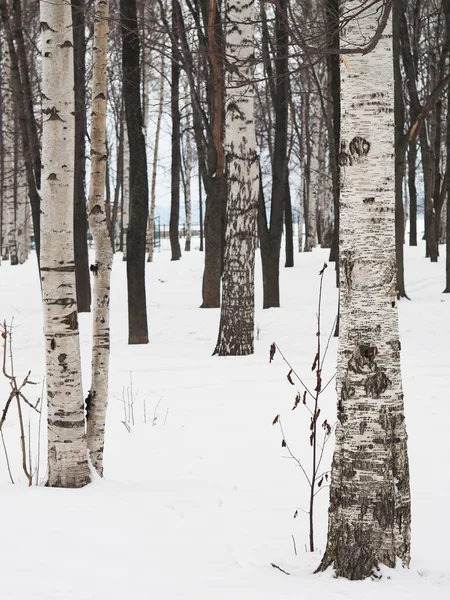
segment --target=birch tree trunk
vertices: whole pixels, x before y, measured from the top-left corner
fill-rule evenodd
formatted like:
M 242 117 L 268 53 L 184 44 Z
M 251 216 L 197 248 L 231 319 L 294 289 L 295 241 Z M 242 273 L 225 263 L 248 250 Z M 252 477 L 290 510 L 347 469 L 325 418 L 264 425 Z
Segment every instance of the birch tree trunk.
M 80 487 L 89 482 L 89 476 L 82 387 L 76 297 L 73 237 L 73 187 L 75 122 L 74 115 L 74 78 L 71 5 L 64 0 L 54 0 L 51 4 L 44 0 L 40 4 L 42 41 L 42 98 L 43 126 L 41 223 L 42 227 L 41 260 L 41 281 L 44 310 L 44 327 L 46 352 L 48 412 L 48 485 L 54 487 Z
M 394 88 L 392 64 L 392 21 L 390 17 L 376 49 L 366 55 L 347 55 L 341 64 L 342 100 L 340 250 L 340 326 L 337 379 L 338 423 L 331 481 L 327 548 L 318 571 L 333 565 L 337 575 L 352 579 L 362 579 L 376 574 L 379 564 L 395 567 L 397 558 L 407 567 L 410 560 L 410 486 L 401 374 L 396 289 L 394 155 Z M 350 47 L 361 46 L 373 37 L 385 5 L 382 0 L 372 3 L 366 2 L 362 14 L 360 0 L 350 0 L 345 3 L 346 15 L 353 9 L 360 13 L 343 28 L 341 44 Z
M 148 244 L 149 244 L 147 261 L 152 263 L 154 250 L 154 228 L 155 214 L 156 192 L 156 186 L 157 168 L 160 134 L 163 110 L 164 98 L 165 66 L 165 52 L 160 52 L 160 73 L 159 92 L 158 113 L 156 126 L 153 153 L 151 187 L 150 206 L 149 227 Z M 162 44 L 162 47 L 165 47 L 167 37 L 164 33 Z
M 15 131 L 14 124 L 15 123 L 11 79 L 11 63 L 10 52 L 7 44 L 3 45 L 3 104 L 5 115 L 3 122 L 3 198 L 3 219 L 4 241 L 3 239 L 4 253 L 3 258 L 10 260 L 11 265 L 18 265 L 15 220 L 14 181 L 14 135 Z
M 254 0 L 228 0 L 226 6 L 226 52 L 229 64 L 226 82 L 226 97 L 225 145 L 227 168 L 228 190 L 226 217 L 224 268 L 222 280 L 222 295 L 221 314 L 218 340 L 214 353 L 221 355 L 245 355 L 253 353 L 254 337 L 254 267 L 257 236 L 257 219 L 259 195 L 259 166 L 254 117 L 254 90 L 252 81 L 255 67 L 254 52 Z
M 91 386 L 88 398 L 86 415 L 87 419 L 87 442 L 92 464 L 99 474 L 103 476 L 103 456 L 105 425 L 108 393 L 110 344 L 110 313 L 109 309 L 111 272 L 113 259 L 113 253 L 109 235 L 105 206 L 105 182 L 107 157 L 106 136 L 107 86 L 107 59 L 109 0 L 97 0 L 94 15 L 93 70 L 91 128 L 91 163 L 89 205 L 89 224 L 95 244 L 95 263 L 93 267 L 93 334 Z
M 298 252 L 303 252 L 303 228 L 304 224 L 303 205 L 303 198 L 302 200 L 303 193 L 303 189 L 298 189 L 298 198 L 297 202 L 298 210 L 298 229 L 297 233 L 298 239 Z M 304 181 L 303 183 L 302 185 L 304 185 Z
M 319 133 L 320 123 L 318 102 L 315 94 L 310 94 L 309 113 L 309 121 L 310 127 L 307 134 L 309 139 L 310 165 L 310 180 L 308 200 L 308 208 L 306 234 L 304 252 L 311 252 L 317 245 L 317 216 L 318 197 L 320 186 L 319 163 Z

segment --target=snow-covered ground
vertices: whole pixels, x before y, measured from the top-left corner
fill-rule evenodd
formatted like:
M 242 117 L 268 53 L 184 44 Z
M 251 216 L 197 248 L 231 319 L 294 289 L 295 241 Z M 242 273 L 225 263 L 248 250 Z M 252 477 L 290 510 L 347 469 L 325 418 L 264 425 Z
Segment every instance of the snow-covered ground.
M 450 598 L 450 557 L 448 552 L 450 491 L 448 430 L 450 415 L 450 295 L 444 295 L 444 263 L 431 264 L 423 258 L 423 248 L 406 248 L 406 288 L 412 300 L 400 302 L 403 377 L 410 446 L 413 515 L 411 569 L 387 571 L 380 581 L 350 582 L 333 578 L 332 573 L 313 575 L 326 541 L 327 490 L 317 495 L 316 518 L 317 552 L 308 552 L 307 486 L 299 468 L 282 447 L 280 430 L 271 421 L 279 412 L 291 450 L 308 466 L 309 462 L 309 418 L 303 406 L 291 411 L 297 389 L 285 379 L 289 369 L 278 354 L 269 365 L 269 346 L 274 340 L 300 375 L 311 382 L 311 364 L 314 357 L 318 274 L 329 253 L 319 249 L 310 254 L 297 254 L 295 269 L 281 269 L 282 308 L 262 311 L 260 265 L 257 269 L 256 355 L 237 359 L 212 357 L 218 329 L 219 310 L 200 310 L 203 255 L 195 249 L 173 263 L 168 252 L 159 252 L 147 270 L 150 344 L 128 347 L 125 265 L 117 256 L 113 272 L 111 381 L 105 453 L 105 477 L 78 491 L 28 487 L 20 465 L 20 441 L 16 407 L 12 406 L 3 429 L 15 485 L 10 484 L 4 453 L 0 445 L 0 504 L 1 508 L 0 591 L 1 600 L 77 600 L 170 599 L 247 600 L 316 598 L 329 600 L 417 599 L 441 600 Z M 15 369 L 20 381 L 30 368 L 37 386 L 27 388 L 29 401 L 41 395 L 44 361 L 39 281 L 34 257 L 24 266 L 11 268 L 4 262 L 0 268 L 0 318 L 13 323 Z M 325 274 L 323 333 L 325 339 L 334 321 L 337 299 L 332 264 Z M 85 390 L 89 389 L 90 315 L 80 315 Z M 323 395 L 321 415 L 333 423 L 335 412 L 334 384 Z M 37 417 L 31 414 L 32 462 L 37 465 Z M 333 375 L 337 340 L 332 338 L 324 375 Z M 6 401 L 9 385 L 3 377 L 0 383 L 0 402 Z M 40 454 L 40 480 L 45 477 L 45 452 Z M 325 459 L 329 465 L 333 443 L 327 445 Z M 27 438 L 29 413 L 24 411 Z M 272 568 L 272 562 L 290 574 Z

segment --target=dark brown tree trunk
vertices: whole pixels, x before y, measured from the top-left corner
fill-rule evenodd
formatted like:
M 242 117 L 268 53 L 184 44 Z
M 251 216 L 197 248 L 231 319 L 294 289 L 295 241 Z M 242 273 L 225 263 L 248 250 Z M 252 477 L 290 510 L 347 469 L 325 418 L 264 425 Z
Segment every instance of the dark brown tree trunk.
M 272 252 L 270 245 L 271 242 L 267 219 L 264 194 L 262 174 L 260 166 L 260 184 L 259 195 L 258 218 L 258 228 L 262 266 L 263 284 L 263 308 L 266 308 L 279 306 L 279 254 Z
M 409 204 L 409 221 L 410 225 L 409 244 L 411 246 L 417 246 L 417 200 L 416 177 L 417 148 L 415 140 L 409 144 L 408 153 L 408 182 Z
M 199 251 L 203 252 L 204 248 L 203 224 L 203 211 L 202 188 L 202 179 L 200 173 L 198 177 L 199 199 L 199 228 L 200 242 Z
M 264 219 L 261 213 L 259 222 L 263 279 L 263 308 L 280 307 L 279 278 L 279 263 L 283 223 L 284 203 L 287 167 L 288 122 L 289 84 L 288 58 L 289 52 L 289 36 L 287 18 L 287 0 L 281 0 L 275 6 L 275 38 L 276 42 L 275 65 L 275 128 L 274 153 L 272 167 L 272 190 L 270 220 L 270 225 L 266 232 L 261 231 L 267 221 L 264 208 Z
M 294 266 L 294 253 L 293 230 L 293 225 L 292 208 L 289 179 L 289 174 L 286 172 L 285 195 L 284 194 L 285 202 L 284 218 L 285 222 L 285 267 L 289 268 Z
M 170 230 L 171 258 L 172 262 L 181 258 L 181 250 L 179 240 L 180 185 L 181 157 L 181 151 L 180 146 L 181 142 L 180 123 L 179 98 L 180 64 L 178 58 L 178 45 L 180 24 L 178 20 L 178 16 L 174 0 L 172 10 L 172 52 L 171 75 L 171 106 L 172 128 L 171 169 L 171 204 L 170 223 L 169 230 Z
M 129 344 L 141 344 L 148 343 L 148 335 L 145 281 L 146 231 L 148 216 L 148 184 L 146 150 L 141 107 L 140 86 L 140 49 L 136 10 L 136 0 L 120 0 L 122 37 L 123 90 L 128 136 L 130 143 L 130 214 L 127 237 L 127 265 Z
M 330 54 L 327 58 L 328 75 L 331 103 L 331 119 L 332 125 L 331 130 L 332 136 L 330 136 L 329 148 L 330 166 L 332 178 L 334 217 L 334 226 L 329 261 L 336 261 L 336 277 L 338 285 L 339 273 L 339 208 L 340 186 L 340 167 L 339 163 L 340 143 L 340 79 L 339 54 Z M 327 42 L 330 48 L 339 48 L 339 8 L 340 0 L 327 0 L 326 5 L 327 28 L 328 34 Z
M 117 220 L 120 208 L 120 215 L 123 211 L 123 168 L 124 158 L 123 154 L 124 136 L 124 124 L 121 111 L 119 116 L 118 131 L 119 129 L 117 144 L 116 178 L 116 183 L 114 193 L 114 199 L 111 222 L 110 234 L 113 251 L 116 251 Z M 119 251 L 123 252 L 123 243 L 122 226 L 121 226 L 118 233 L 119 241 L 118 239 Z
M 395 232 L 396 254 L 396 278 L 397 294 L 399 298 L 407 296 L 405 288 L 404 271 L 404 218 L 403 195 L 403 181 L 405 170 L 405 160 L 407 143 L 407 139 L 404 131 L 405 125 L 405 111 L 403 95 L 402 77 L 400 63 L 400 47 L 399 4 L 394 2 L 393 9 L 393 50 L 394 72 L 394 107 L 395 129 Z
M 78 312 L 90 312 L 91 295 L 87 238 L 88 226 L 86 207 L 86 195 L 85 186 L 86 176 L 85 159 L 86 151 L 85 147 L 86 129 L 86 80 L 85 57 L 86 53 L 85 30 L 85 0 L 72 0 L 73 38 L 74 49 L 75 109 L 75 154 L 74 177 L 74 247 L 76 282 L 77 306 Z
M 224 223 L 224 209 L 226 201 L 226 181 L 224 177 L 217 178 L 212 176 L 215 174 L 211 171 L 208 175 L 208 184 L 206 187 L 206 201 L 204 225 L 205 251 L 205 264 L 202 287 L 202 296 L 203 300 L 201 308 L 216 308 L 220 307 L 220 280 L 222 269 L 223 245 Z M 215 159 L 212 164 L 215 165 Z M 211 149 L 213 153 L 215 149 Z
M 219 169 L 220 162 L 217 150 L 218 142 L 218 135 L 217 120 L 223 123 L 224 110 L 223 101 L 223 41 L 222 20 L 216 3 L 214 2 L 215 17 L 214 22 L 214 49 L 209 48 L 210 78 L 206 88 L 210 117 L 210 132 L 207 150 L 208 172 L 204 180 L 206 193 L 205 206 L 204 232 L 205 240 L 205 263 L 202 288 L 202 308 L 220 308 L 220 282 L 223 264 L 223 249 L 225 226 L 225 212 L 227 192 L 226 180 L 223 174 Z M 205 26 L 208 31 L 210 5 L 209 0 L 204 0 L 202 4 Z M 219 64 L 222 75 L 219 77 L 218 69 L 213 66 L 214 59 Z
M 430 257 L 431 262 L 437 262 L 438 258 L 438 248 L 435 223 L 436 217 L 433 205 L 433 191 L 434 177 L 433 175 L 434 165 L 431 154 L 426 127 L 421 124 L 419 135 L 422 159 L 425 199 L 424 203 L 425 217 L 426 255 Z M 409 37 L 406 16 L 406 0 L 401 0 L 401 8 L 399 11 L 399 30 L 401 38 L 401 50 L 410 100 L 410 108 L 411 124 L 416 124 L 421 114 L 421 106 L 418 94 L 417 87 L 416 75 Z
M 434 147 L 434 167 L 433 172 L 434 176 L 433 193 L 433 203 L 435 215 L 435 232 L 436 242 L 439 252 L 439 233 L 442 207 L 444 197 L 441 193 L 442 178 L 441 169 L 441 155 L 442 133 L 442 101 L 440 100 L 436 102 L 435 109 L 436 131 Z

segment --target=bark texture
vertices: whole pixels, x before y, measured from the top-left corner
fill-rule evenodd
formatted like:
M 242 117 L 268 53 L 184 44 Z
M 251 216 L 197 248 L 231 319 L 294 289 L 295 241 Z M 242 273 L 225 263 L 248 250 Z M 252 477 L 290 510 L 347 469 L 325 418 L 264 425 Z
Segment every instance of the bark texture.
M 91 386 L 88 396 L 86 416 L 87 420 L 87 441 L 92 464 L 99 474 L 103 476 L 103 455 L 106 413 L 108 397 L 110 342 L 110 286 L 113 252 L 109 235 L 105 203 L 105 182 L 107 158 L 106 137 L 107 85 L 107 56 L 108 34 L 109 0 L 97 0 L 94 15 L 93 66 L 91 129 L 91 163 L 89 205 L 89 225 L 94 239 L 95 249 L 95 263 L 91 267 L 93 274 L 93 334 Z
M 392 22 L 390 18 L 376 49 L 365 56 L 360 55 L 346 56 L 341 66 L 342 88 L 340 251 L 340 323 L 337 382 L 338 406 L 338 423 L 332 470 L 327 547 L 319 571 L 333 565 L 337 575 L 352 579 L 361 579 L 374 575 L 380 563 L 394 568 L 397 558 L 407 567 L 410 560 L 410 492 L 406 434 L 400 364 L 400 349 L 396 292 L 394 156 L 394 90 L 392 64 Z M 368 8 L 344 28 L 342 40 L 347 44 L 363 46 L 364 40 L 372 39 L 383 5 L 381 0 Z M 346 3 L 346 9 L 357 9 L 361 3 L 353 0 Z
M 42 227 L 41 266 L 41 280 L 44 310 L 44 325 L 47 373 L 46 377 L 48 405 L 48 485 L 55 487 L 80 487 L 89 482 L 81 372 L 75 282 L 75 270 L 73 240 L 73 195 L 75 118 L 74 113 L 74 79 L 71 5 L 63 0 L 54 0 L 51 4 L 43 0 L 40 5 L 42 41 L 42 96 L 43 130 L 41 223 Z
M 90 312 L 91 296 L 87 235 L 88 221 L 86 210 L 86 87 L 85 79 L 86 75 L 85 60 L 86 52 L 85 29 L 85 0 L 72 0 L 72 10 L 74 45 L 75 109 L 75 156 L 74 179 L 74 247 L 75 255 L 77 302 L 78 312 Z
M 257 237 L 257 224 L 259 181 L 259 165 L 255 131 L 254 110 L 254 90 L 252 82 L 255 67 L 254 54 L 254 0 L 237 0 L 227 2 L 226 13 L 226 51 L 229 63 L 226 81 L 226 97 L 225 148 L 227 168 L 228 195 L 226 209 L 226 220 L 224 266 L 222 281 L 222 298 L 219 334 L 214 354 L 225 355 L 245 355 L 253 353 L 254 339 L 254 268 Z
M 130 215 L 126 241 L 127 245 L 127 265 L 129 344 L 148 344 L 148 333 L 146 303 L 145 274 L 146 235 L 148 212 L 148 186 L 146 148 L 141 107 L 140 84 L 140 49 L 136 10 L 136 0 L 120 0 L 121 12 L 123 75 L 123 92 L 129 141 L 130 163 Z

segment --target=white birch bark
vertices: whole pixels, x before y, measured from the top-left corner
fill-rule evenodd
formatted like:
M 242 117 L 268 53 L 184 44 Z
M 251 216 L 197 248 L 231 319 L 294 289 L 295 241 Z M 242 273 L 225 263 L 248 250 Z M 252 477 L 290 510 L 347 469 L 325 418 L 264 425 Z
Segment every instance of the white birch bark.
M 93 68 L 91 130 L 91 164 L 89 202 L 89 226 L 92 233 L 95 247 L 95 263 L 93 267 L 93 338 L 91 386 L 86 404 L 87 442 L 92 464 L 99 474 L 103 476 L 103 454 L 108 396 L 110 345 L 110 285 L 113 253 L 109 235 L 105 203 L 105 184 L 107 153 L 106 140 L 107 80 L 107 60 L 109 0 L 96 0 L 94 17 Z
M 225 148 L 227 167 L 228 195 L 227 199 L 224 262 L 224 270 L 222 280 L 222 298 L 219 334 L 215 352 L 221 355 L 245 355 L 253 353 L 254 339 L 254 267 L 257 238 L 257 216 L 259 189 L 258 149 L 255 136 L 253 75 L 255 68 L 254 45 L 255 20 L 254 13 L 254 0 L 226 0 L 226 52 L 228 61 L 225 102 L 226 111 L 225 132 Z
M 11 61 L 8 45 L 4 42 L 3 49 L 3 104 L 4 108 L 3 133 L 3 225 L 4 236 L 3 243 L 4 246 L 3 253 L 4 258 L 9 259 L 11 264 L 18 265 L 15 213 L 15 198 L 14 191 L 15 183 L 14 172 L 15 164 L 14 141 L 14 109 L 12 96 L 11 73 Z
M 304 225 L 303 202 L 303 198 L 304 190 L 299 188 L 298 195 L 298 251 L 301 252 L 303 251 L 303 230 Z M 305 184 L 305 180 L 303 179 L 302 188 Z
M 317 218 L 318 196 L 320 187 L 319 158 L 319 130 L 320 126 L 319 109 L 317 105 L 317 98 L 315 94 L 310 94 L 310 102 L 306 110 L 309 110 L 309 142 L 311 155 L 310 160 L 310 181 L 308 203 L 307 226 L 304 252 L 310 252 L 317 244 Z
M 319 175 L 320 185 L 319 204 L 320 226 L 321 248 L 331 248 L 333 229 L 332 204 L 332 194 L 331 175 L 327 166 L 327 141 L 325 121 L 322 117 L 320 125 L 319 138 Z
M 337 575 L 353 579 L 362 579 L 376 573 L 380 563 L 394 568 L 397 558 L 407 567 L 410 559 L 410 487 L 400 361 L 400 350 L 396 288 L 394 162 L 394 96 L 392 60 L 392 23 L 390 19 L 376 48 L 367 55 L 345 55 L 341 64 L 341 97 L 342 105 L 341 156 L 342 169 L 340 217 L 340 330 L 337 373 L 338 423 L 332 471 L 327 548 L 320 569 L 333 565 Z M 385 2 L 363 3 L 370 7 L 347 25 L 342 32 L 342 47 L 362 46 L 373 37 Z M 360 0 L 348 0 L 344 9 L 361 12 Z
M 122 213 L 122 238 L 123 258 L 124 262 L 127 258 L 127 234 L 129 222 L 130 196 L 130 163 L 129 142 L 127 126 L 125 118 L 125 113 L 123 113 L 124 122 L 123 125 L 123 133 L 124 131 L 123 140 L 123 183 L 122 192 L 123 196 Z
M 28 218 L 28 189 L 25 174 L 25 166 L 23 157 L 21 152 L 18 152 L 18 159 L 17 186 L 17 210 L 16 217 L 17 239 L 17 252 L 19 264 L 23 264 L 27 260 L 29 247 L 28 230 L 27 220 Z
M 46 352 L 48 413 L 48 485 L 54 487 L 80 487 L 89 482 L 89 476 L 81 372 L 75 282 L 75 271 L 73 241 L 73 179 L 74 157 L 74 83 L 71 5 L 64 0 L 54 0 L 50 3 L 42 0 L 40 4 L 42 63 L 42 100 L 43 122 L 42 158 L 41 245 L 41 278 L 44 312 L 44 327 Z
M 159 93 L 158 110 L 153 153 L 152 169 L 151 188 L 150 201 L 149 224 L 148 247 L 148 262 L 152 262 L 154 250 L 154 229 L 155 213 L 156 191 L 156 185 L 157 169 L 160 135 L 164 100 L 165 65 L 165 53 L 161 51 L 160 58 L 160 72 Z M 162 46 L 165 47 L 167 37 L 165 34 L 163 38 Z

